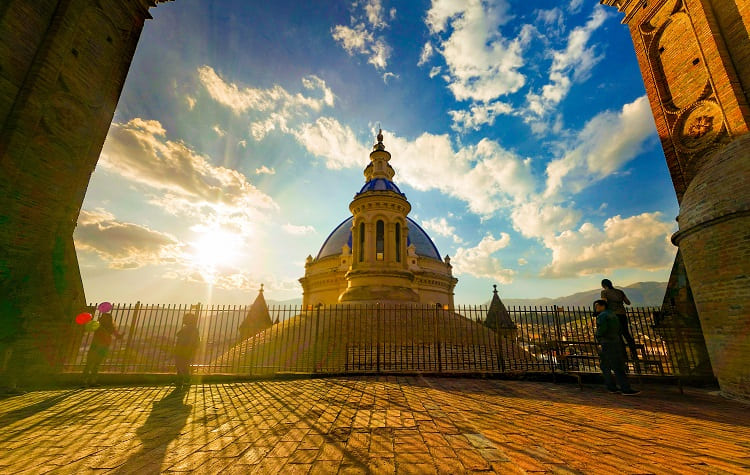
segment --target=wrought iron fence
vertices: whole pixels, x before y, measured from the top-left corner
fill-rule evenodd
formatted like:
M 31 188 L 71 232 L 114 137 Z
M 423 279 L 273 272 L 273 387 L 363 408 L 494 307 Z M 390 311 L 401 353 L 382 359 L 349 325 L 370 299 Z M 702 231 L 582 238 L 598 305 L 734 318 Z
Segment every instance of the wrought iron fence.
M 490 328 L 486 324 L 487 306 L 463 306 L 452 309 L 423 306 L 365 305 L 339 305 L 308 308 L 281 306 L 268 308 L 272 325 L 251 336 L 240 333 L 240 325 L 250 311 L 248 306 L 154 305 L 137 303 L 115 305 L 111 312 L 120 337 L 113 340 L 107 358 L 100 368 L 101 373 L 171 373 L 175 371 L 173 352 L 177 333 L 187 312 L 197 313 L 201 343 L 193 362 L 193 373 L 200 374 L 274 375 L 288 373 L 330 374 L 353 373 L 431 373 L 598 372 L 598 349 L 594 339 L 595 321 L 590 309 L 575 307 L 510 307 L 507 312 L 516 328 Z M 643 374 L 667 376 L 688 372 L 701 364 L 696 357 L 681 350 L 689 346 L 677 341 L 685 332 L 663 330 L 658 321 L 659 311 L 651 308 L 630 308 L 629 313 L 630 330 L 636 341 L 638 358 L 629 362 L 629 370 Z M 67 372 L 77 372 L 83 369 L 93 333 L 73 323 L 73 338 L 62 368 Z

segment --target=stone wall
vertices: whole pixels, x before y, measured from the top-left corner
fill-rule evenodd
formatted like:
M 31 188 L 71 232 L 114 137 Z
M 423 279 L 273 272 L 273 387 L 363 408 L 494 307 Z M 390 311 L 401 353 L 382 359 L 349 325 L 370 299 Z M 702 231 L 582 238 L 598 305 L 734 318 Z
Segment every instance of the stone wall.
M 27 375 L 43 375 L 55 370 L 59 360 L 59 347 L 64 341 L 75 313 L 81 310 L 85 300 L 73 243 L 72 236 L 90 176 L 96 164 L 133 56 L 151 2 L 144 0 L 124 2 L 116 0 L 9 0 L 0 5 L 0 161 L 3 172 L 0 176 L 0 277 L 3 283 L 0 296 L 0 323 L 6 328 L 14 328 L 13 321 L 20 317 L 22 330 L 15 348 L 13 368 L 24 368 Z

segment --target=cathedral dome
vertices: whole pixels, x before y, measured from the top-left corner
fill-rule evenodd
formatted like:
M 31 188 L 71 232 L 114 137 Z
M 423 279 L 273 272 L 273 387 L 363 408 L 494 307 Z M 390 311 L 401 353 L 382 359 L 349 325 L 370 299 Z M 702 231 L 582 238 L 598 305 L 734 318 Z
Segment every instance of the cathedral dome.
M 391 191 L 397 193 L 402 196 L 405 197 L 396 184 L 389 180 L 384 178 L 374 178 L 365 183 L 357 195 L 370 191 Z
M 345 244 L 352 248 L 352 235 L 351 230 L 353 217 L 349 217 L 336 227 L 326 239 L 317 256 L 318 259 L 330 256 L 340 255 Z M 407 246 L 413 243 L 415 246 L 417 255 L 430 258 L 441 261 L 440 253 L 431 239 L 421 227 L 412 219 L 407 217 L 407 223 L 409 230 L 407 241 Z M 396 187 L 392 182 L 388 182 L 393 186 Z

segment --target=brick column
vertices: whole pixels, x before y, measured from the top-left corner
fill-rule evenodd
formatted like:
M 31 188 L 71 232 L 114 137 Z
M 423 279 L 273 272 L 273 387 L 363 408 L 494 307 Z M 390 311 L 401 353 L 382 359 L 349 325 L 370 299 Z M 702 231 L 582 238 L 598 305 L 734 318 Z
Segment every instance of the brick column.
M 6 0 L 0 11 L 0 200 L 0 324 L 8 327 L 15 318 L 22 318 L 22 335 L 16 346 L 13 366 L 25 370 L 21 376 L 42 378 L 57 369 L 71 322 L 85 302 L 72 236 L 90 176 L 96 164 L 129 68 L 149 8 L 156 1 L 84 0 Z

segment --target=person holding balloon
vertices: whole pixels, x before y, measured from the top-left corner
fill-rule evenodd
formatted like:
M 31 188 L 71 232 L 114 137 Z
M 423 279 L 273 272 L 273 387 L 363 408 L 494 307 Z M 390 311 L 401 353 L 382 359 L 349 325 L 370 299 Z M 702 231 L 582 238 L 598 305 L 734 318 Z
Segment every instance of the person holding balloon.
M 96 384 L 99 367 L 106 357 L 113 338 L 119 338 L 122 336 L 117 330 L 114 324 L 112 316 L 109 312 L 101 314 L 98 320 L 98 326 L 95 330 L 90 348 L 88 353 L 85 367 L 83 373 L 84 385 L 88 386 Z

